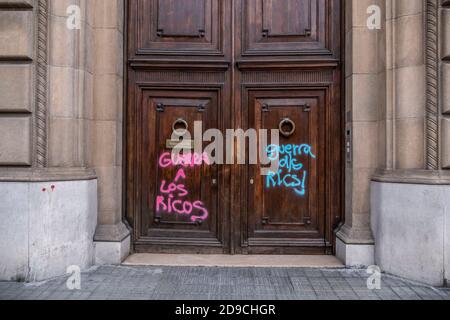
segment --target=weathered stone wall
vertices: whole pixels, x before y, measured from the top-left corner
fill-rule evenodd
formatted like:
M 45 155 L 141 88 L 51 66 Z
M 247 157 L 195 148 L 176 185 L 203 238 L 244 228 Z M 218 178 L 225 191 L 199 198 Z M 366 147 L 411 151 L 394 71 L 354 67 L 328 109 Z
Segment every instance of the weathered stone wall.
M 19 181 L 0 184 L 0 280 L 13 280 L 40 281 L 66 274 L 68 266 L 77 266 L 84 270 L 94 265 L 94 249 L 93 238 L 96 226 L 97 214 L 97 199 L 96 195 L 97 183 L 95 179 L 82 181 L 24 182 Z
M 95 174 L 92 169 L 88 169 L 88 122 L 93 111 L 92 33 L 85 1 L 34 0 L 30 1 L 0 1 L 0 191 L 0 280 L 40 280 L 64 274 L 69 266 L 76 265 L 83 269 L 94 264 L 94 234 L 97 224 L 97 183 Z M 81 30 L 72 30 L 66 26 L 67 16 L 66 12 L 68 4 L 78 4 L 81 8 L 83 20 Z
M 0 98 L 0 165 L 30 166 L 34 158 L 32 154 L 32 124 L 35 112 L 34 84 L 36 60 L 35 44 L 36 40 L 35 30 L 37 6 L 36 1 L 30 0 L 25 1 L 21 0 L 9 1 L 0 1 Z
M 124 0 L 0 0 L 0 183 L 10 192 L 18 192 L 15 183 L 25 183 L 30 188 L 42 188 L 41 183 L 76 181 L 82 186 L 84 182 L 98 179 L 98 190 L 93 191 L 98 202 L 98 216 L 95 240 L 97 263 L 118 263 L 128 254 L 130 246 L 129 232 L 122 221 L 123 120 L 124 116 L 123 86 Z M 350 266 L 374 264 L 374 247 L 380 234 L 387 234 L 371 225 L 378 213 L 390 212 L 375 202 L 379 196 L 371 194 L 371 178 L 380 183 L 392 183 L 401 190 L 403 184 L 424 184 L 447 185 L 447 174 L 442 169 L 450 169 L 450 2 L 446 0 L 349 0 L 345 2 L 346 18 L 345 30 L 346 46 L 345 69 L 346 131 L 350 149 L 346 164 L 346 223 L 338 232 L 337 254 Z M 382 30 L 368 30 L 367 25 L 367 7 L 378 4 L 383 14 Z M 66 27 L 69 4 L 81 7 L 81 28 L 75 31 Z M 0 206 L 1 213 L 8 218 L 23 205 L 18 200 L 16 208 Z M 430 4 L 435 5 L 436 12 L 428 10 Z M 84 217 L 94 217 L 88 209 Z M 411 228 L 422 227 L 411 223 Z M 377 186 L 374 190 L 385 190 Z
M 440 53 L 439 57 L 440 75 L 440 97 L 442 117 L 442 138 L 441 142 L 442 152 L 442 159 L 441 164 L 443 169 L 450 169 L 450 1 L 440 0 L 441 6 L 439 10 L 439 25 L 436 27 L 440 28 Z
M 441 81 L 440 86 L 441 90 L 440 93 L 441 111 L 443 116 L 442 125 L 442 136 L 441 140 L 442 158 L 441 164 L 444 169 L 450 170 L 450 1 L 441 0 L 441 7 L 439 12 L 440 30 L 440 44 L 441 42 L 440 59 Z M 450 219 L 447 219 L 446 223 L 445 246 L 445 258 L 444 262 L 445 278 L 448 284 L 450 280 Z
M 448 151 L 450 132 L 448 126 L 447 97 L 450 87 L 446 84 L 447 50 L 450 2 L 441 0 L 407 1 L 392 1 L 392 63 L 388 64 L 386 118 L 386 143 L 380 147 L 386 151 L 386 161 L 372 178 L 371 223 L 375 241 L 375 263 L 387 272 L 434 285 L 443 285 L 448 278 L 450 243 L 448 200 L 448 193 L 450 182 L 450 174 L 448 164 Z
M 403 183 L 383 183 L 373 182 L 372 187 L 372 227 L 376 243 L 375 250 L 375 262 L 385 272 L 409 279 L 436 286 L 442 286 L 448 278 L 448 254 L 450 250 L 450 210 L 448 210 L 450 203 L 450 185 L 407 184 Z
M 411 205 L 423 186 L 429 186 L 430 190 L 440 190 L 430 193 L 432 198 L 443 193 L 450 181 L 448 172 L 440 170 L 447 168 L 450 133 L 448 127 L 447 93 L 449 89 L 446 70 L 449 60 L 447 56 L 449 13 L 450 2 L 438 0 L 390 0 L 362 1 L 346 1 L 346 93 L 347 119 L 346 126 L 351 155 L 347 160 L 346 173 L 346 222 L 337 234 L 337 255 L 350 266 L 366 265 L 375 263 L 400 276 L 405 269 L 408 275 L 417 280 L 443 283 L 442 272 L 444 255 L 448 255 L 448 240 L 446 250 L 437 252 L 425 237 L 434 237 L 441 240 L 449 236 L 440 228 L 433 228 L 446 213 L 442 210 L 442 202 L 436 203 L 435 211 L 418 213 Z M 384 13 L 382 29 L 370 31 L 367 25 L 367 8 L 371 5 L 378 5 Z M 427 266 L 420 263 L 420 256 L 426 251 L 433 254 L 434 262 Z M 384 190 L 396 189 L 397 201 L 394 207 L 392 200 Z M 406 266 L 400 263 L 412 262 L 415 254 L 419 263 Z M 408 226 L 408 233 L 403 231 L 403 237 L 392 233 L 401 230 Z M 429 272 L 428 278 L 419 274 L 426 267 Z M 415 234 L 415 238 L 409 238 L 407 234 Z M 402 259 L 398 252 L 406 252 Z M 418 246 L 418 241 L 429 246 Z M 423 230 L 434 231 L 427 235 Z M 400 207 L 405 211 L 399 214 Z

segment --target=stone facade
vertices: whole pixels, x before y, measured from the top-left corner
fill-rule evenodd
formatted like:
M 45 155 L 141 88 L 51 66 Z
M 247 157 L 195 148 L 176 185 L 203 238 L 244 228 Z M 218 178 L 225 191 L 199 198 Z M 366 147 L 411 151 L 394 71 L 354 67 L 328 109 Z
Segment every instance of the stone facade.
M 122 148 L 122 91 L 123 1 L 109 1 L 32 0 L 28 1 L 0 1 L 0 39 L 2 44 L 0 50 L 0 92 L 2 96 L 0 110 L 0 184 L 3 191 L 0 201 L 2 227 L 9 230 L 20 225 L 17 221 L 28 221 L 27 215 L 37 215 L 40 211 L 34 210 L 37 191 L 45 198 L 47 193 L 40 190 L 60 183 L 64 186 L 69 183 L 76 192 L 84 194 L 76 201 L 68 192 L 51 193 L 54 201 L 67 203 L 70 213 L 86 223 L 85 232 L 81 232 L 79 224 L 53 225 L 55 234 L 46 241 L 47 251 L 41 254 L 42 266 L 46 266 L 50 260 L 57 266 L 41 273 L 36 273 L 32 268 L 34 252 L 16 253 L 17 238 L 23 238 L 28 234 L 25 228 L 16 229 L 17 237 L 1 237 L 5 244 L 0 252 L 0 261 L 11 261 L 7 266 L 1 266 L 0 279 L 26 279 L 39 280 L 65 273 L 65 268 L 73 264 L 87 268 L 95 263 L 119 263 L 128 255 L 130 246 L 128 230 L 122 222 L 121 200 Z M 81 29 L 75 30 L 66 27 L 68 14 L 67 9 L 71 4 L 81 7 Z M 54 219 L 55 202 L 44 204 L 43 212 L 48 212 L 48 219 Z M 62 243 L 59 234 L 71 234 L 75 236 Z M 18 212 L 23 213 L 23 218 L 12 219 Z M 36 221 L 44 229 L 46 220 Z M 92 249 L 84 248 L 88 238 Z M 30 213 L 23 212 L 22 206 L 29 207 Z M 79 251 L 79 255 L 72 255 L 72 251 Z M 11 196 L 15 202 L 8 201 Z M 18 192 L 23 189 L 30 192 Z
M 0 234 L 0 238 L 5 245 L 0 246 L 0 279 L 18 278 L 39 279 L 63 273 L 68 264 L 82 265 L 120 263 L 130 252 L 130 233 L 123 219 L 122 173 L 123 169 L 123 90 L 124 0 L 0 0 L 0 190 L 0 230 L 10 230 Z M 448 279 L 450 248 L 445 195 L 450 184 L 450 118 L 450 4 L 443 0 L 346 0 L 345 5 L 345 82 L 347 154 L 346 173 L 346 222 L 337 232 L 337 256 L 351 266 L 378 264 L 388 272 L 416 280 L 439 284 Z M 19 240 L 33 232 L 21 225 L 31 217 L 45 211 L 47 219 L 55 219 L 55 203 L 36 198 L 39 192 L 48 197 L 41 189 L 60 184 L 84 196 L 89 203 L 70 211 L 85 223 L 86 232 L 75 232 L 81 225 L 70 223 L 59 231 L 75 235 L 69 244 L 56 235 L 46 240 L 46 254 Z M 383 14 L 381 30 L 367 29 L 367 8 L 374 4 L 379 6 Z M 82 27 L 78 30 L 67 29 L 67 7 L 74 4 L 81 8 Z M 36 261 L 43 266 L 46 259 L 56 261 L 59 266 L 37 274 L 30 266 Z M 74 200 L 67 192 L 50 194 L 58 204 Z M 424 252 L 435 254 L 426 260 L 403 259 L 402 255 L 419 256 Z M 69 261 L 64 257 L 77 248 L 83 248 L 83 254 Z M 47 220 L 36 220 L 37 230 L 31 236 L 38 237 Z M 414 202 L 422 197 L 427 210 L 418 210 Z M 92 250 L 86 247 L 86 239 L 91 239 Z M 427 263 L 432 263 L 430 270 L 422 267 Z M 16 251 L 20 253 L 15 260 L 11 258 Z M 32 260 L 35 254 L 41 255 L 39 260 Z M 400 247 L 392 251 L 393 242 Z M 90 226 L 95 226 L 95 236 Z

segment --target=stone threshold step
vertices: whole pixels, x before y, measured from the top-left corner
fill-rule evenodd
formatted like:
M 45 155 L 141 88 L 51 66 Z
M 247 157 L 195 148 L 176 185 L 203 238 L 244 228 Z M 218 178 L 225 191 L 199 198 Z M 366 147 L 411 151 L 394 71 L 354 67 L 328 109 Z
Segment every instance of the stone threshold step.
M 273 268 L 277 267 L 282 268 L 344 268 L 344 266 L 335 256 L 307 256 L 285 255 L 217 255 L 173 254 L 134 254 L 127 258 L 123 265 L 130 266 L 168 266 L 201 267 L 266 267 Z

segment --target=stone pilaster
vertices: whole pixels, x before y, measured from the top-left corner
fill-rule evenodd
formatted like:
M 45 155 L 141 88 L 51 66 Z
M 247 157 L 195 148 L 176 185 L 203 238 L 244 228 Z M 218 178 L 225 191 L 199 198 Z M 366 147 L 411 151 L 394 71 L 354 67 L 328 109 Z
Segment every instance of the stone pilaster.
M 49 24 L 49 88 L 48 117 L 48 166 L 69 168 L 76 167 L 87 167 L 88 147 L 87 143 L 89 134 L 87 127 L 89 121 L 92 117 L 93 66 L 92 53 L 92 20 L 88 14 L 87 1 L 83 0 L 62 1 L 58 0 L 49 0 L 50 7 Z M 72 29 L 67 26 L 69 16 L 68 9 L 70 5 L 76 5 L 81 9 L 80 16 L 81 21 L 79 29 Z
M 358 1 L 345 1 L 346 19 L 346 116 L 346 130 L 348 149 L 346 168 L 346 207 L 345 224 L 337 233 L 337 256 L 349 266 L 373 265 L 373 239 L 370 227 L 370 180 L 378 165 L 379 153 L 378 147 L 380 140 L 380 111 L 383 105 L 384 81 L 380 75 L 384 69 L 384 60 L 378 53 L 385 51 L 384 41 L 385 33 L 385 25 L 383 20 L 383 30 L 370 30 L 367 25 L 368 9 L 370 5 L 378 5 L 384 18 L 385 6 L 384 1 Z
M 427 156 L 425 143 L 427 136 L 425 131 L 426 125 L 426 87 L 425 50 L 426 29 L 425 28 L 426 16 L 424 0 L 412 0 L 407 2 L 403 1 L 392 1 L 393 8 L 392 25 L 393 30 L 391 42 L 393 46 L 392 55 L 392 64 L 393 80 L 392 84 L 394 94 L 389 112 L 392 119 L 392 132 L 389 138 L 393 140 L 393 169 L 406 169 L 410 170 L 425 169 Z M 435 157 L 430 154 L 430 158 Z
M 94 57 L 95 61 L 93 72 L 93 117 L 90 123 L 91 141 L 90 164 L 97 172 L 99 179 L 99 223 L 95 237 L 96 245 L 96 264 L 119 263 L 130 253 L 130 232 L 123 223 L 122 204 L 123 195 L 122 188 L 122 176 L 123 140 L 122 136 L 123 120 L 123 49 L 124 37 L 123 33 L 124 11 L 124 0 L 93 0 L 88 3 L 93 13 Z

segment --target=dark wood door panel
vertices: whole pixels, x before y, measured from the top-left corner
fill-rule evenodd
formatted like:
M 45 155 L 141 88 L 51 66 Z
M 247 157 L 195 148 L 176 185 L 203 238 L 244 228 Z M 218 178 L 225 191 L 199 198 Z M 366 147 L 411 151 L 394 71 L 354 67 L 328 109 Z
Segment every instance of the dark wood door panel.
M 174 56 L 184 55 L 188 58 L 199 55 L 224 56 L 228 53 L 229 49 L 226 45 L 229 41 L 224 42 L 228 38 L 224 34 L 226 19 L 230 17 L 229 12 L 230 1 L 217 0 L 135 0 L 129 2 L 129 13 L 134 19 L 130 21 L 129 27 L 133 34 L 130 43 L 130 57 L 137 57 L 157 55 Z
M 126 172 L 125 176 L 126 194 L 125 215 L 133 229 L 133 247 L 136 252 L 265 254 L 331 254 L 334 243 L 333 229 L 343 220 L 343 115 L 341 103 L 341 0 L 127 0 L 127 59 Z M 260 166 L 234 164 L 212 165 L 201 154 L 181 159 L 198 163 L 175 163 L 169 155 L 173 146 L 172 135 L 175 128 L 193 128 L 196 121 L 202 121 L 203 132 L 214 127 L 221 130 L 225 138 L 227 129 L 282 129 L 279 146 L 268 150 L 281 159 L 281 168 L 268 177 L 260 176 Z
M 325 124 L 326 104 L 325 91 L 283 89 L 269 90 L 250 90 L 248 96 L 248 128 L 265 129 L 281 129 L 279 146 L 269 145 L 267 152 L 272 160 L 279 160 L 279 169 L 266 176 L 261 176 L 261 167 L 257 165 L 249 166 L 249 178 L 253 183 L 248 184 L 247 215 L 245 219 L 248 232 L 246 242 L 249 252 L 267 252 L 268 248 L 283 252 L 288 251 L 300 253 L 314 246 L 320 254 L 325 252 L 325 209 L 324 205 L 325 175 Z M 278 249 L 273 248 L 275 243 Z
M 175 38 L 194 38 L 189 41 L 194 41 L 211 35 L 211 20 L 207 18 L 211 17 L 211 6 L 212 2 L 209 0 L 186 0 L 182 1 L 176 0 L 157 0 L 157 24 L 156 26 L 157 36 L 168 41 L 169 41 Z
M 141 147 L 139 160 L 141 205 L 141 233 L 137 242 L 149 247 L 154 246 L 158 251 L 175 245 L 195 248 L 196 252 L 215 248 L 223 253 L 222 228 L 225 224 L 219 210 L 219 172 L 217 166 L 211 164 L 207 156 L 190 151 L 176 158 L 172 157 L 172 148 L 176 145 L 173 134 L 174 128 L 180 132 L 188 129 L 193 135 L 194 121 L 202 122 L 204 130 L 219 127 L 218 114 L 219 110 L 218 91 L 188 90 L 169 90 L 155 89 L 142 91 L 142 113 L 138 132 L 141 132 L 138 143 Z
M 339 1 L 331 0 L 248 0 L 240 2 L 241 7 L 239 11 L 241 15 L 241 53 L 242 57 L 251 56 L 302 56 L 309 55 L 312 59 L 316 56 L 326 56 L 338 58 L 339 54 L 338 50 L 339 44 L 335 41 L 339 39 L 339 32 L 340 28 L 333 16 L 339 12 Z
M 269 38 L 279 38 L 279 41 L 291 41 L 295 39 L 300 42 L 302 37 L 314 37 L 317 33 L 317 29 L 316 27 L 313 34 L 312 24 L 315 19 L 316 18 L 310 14 L 314 12 L 315 0 L 313 4 L 311 0 L 287 0 L 283 1 L 271 0 L 262 0 L 262 36 Z M 316 22 L 313 24 L 317 26 Z

